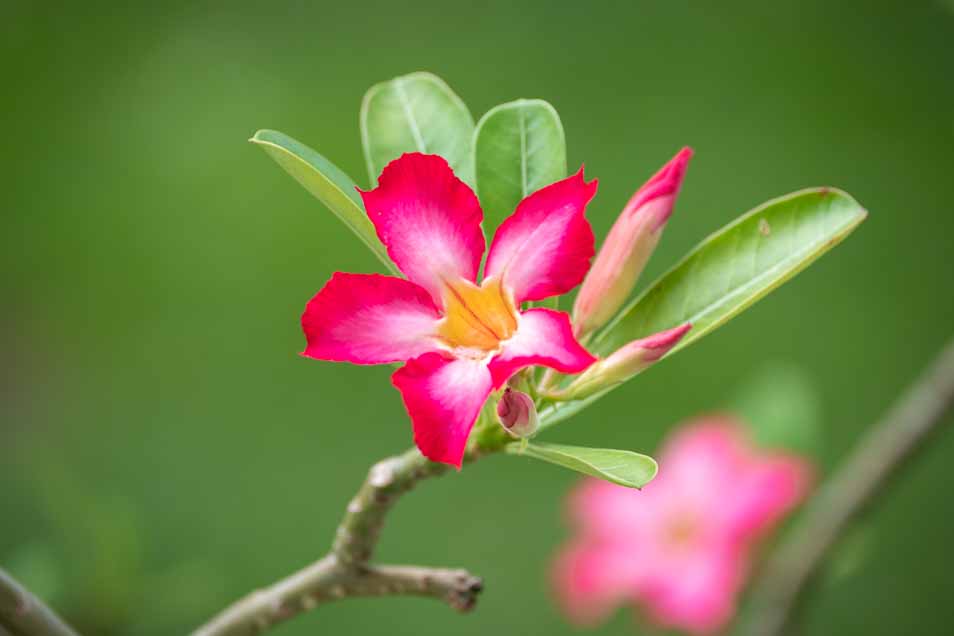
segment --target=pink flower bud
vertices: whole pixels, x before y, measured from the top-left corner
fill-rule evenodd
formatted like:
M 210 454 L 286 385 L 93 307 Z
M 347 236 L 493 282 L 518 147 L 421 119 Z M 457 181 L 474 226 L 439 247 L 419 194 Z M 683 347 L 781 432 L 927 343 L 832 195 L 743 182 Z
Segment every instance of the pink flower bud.
M 607 323 L 626 302 L 657 243 L 670 216 L 689 160 L 694 152 L 686 146 L 634 194 L 611 229 L 583 283 L 574 305 L 573 318 L 575 333 L 579 339 Z
M 572 382 L 559 396 L 565 399 L 583 399 L 603 390 L 625 381 L 644 370 L 660 359 L 674 347 L 691 328 L 691 324 L 686 323 L 680 326 L 628 343 L 604 359 L 598 360 Z
M 508 387 L 497 404 L 497 413 L 500 421 L 506 431 L 512 436 L 518 438 L 527 438 L 533 435 L 538 427 L 538 416 L 533 400 L 526 394 Z

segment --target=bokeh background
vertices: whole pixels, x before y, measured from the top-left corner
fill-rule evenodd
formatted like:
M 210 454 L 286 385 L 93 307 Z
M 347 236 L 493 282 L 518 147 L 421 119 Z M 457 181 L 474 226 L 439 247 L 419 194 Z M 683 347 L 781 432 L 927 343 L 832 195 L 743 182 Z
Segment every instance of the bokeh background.
M 824 417 L 821 466 L 828 471 L 950 334 L 954 325 L 954 3 L 937 1 L 671 2 L 277 2 L 45 3 L 8 0 L 0 8 L 3 215 L 0 452 L 0 562 L 49 599 L 86 634 L 183 634 L 235 597 L 299 568 L 326 550 L 343 507 L 373 461 L 410 445 L 409 425 L 385 368 L 362 368 L 302 359 L 299 312 L 334 270 L 374 272 L 377 262 L 334 218 L 246 139 L 259 127 L 277 128 L 318 149 L 365 185 L 356 116 L 363 91 L 374 82 L 423 68 L 445 77 L 478 117 L 493 105 L 519 97 L 542 97 L 557 106 L 566 128 L 571 169 L 583 162 L 602 184 L 588 216 L 603 235 L 630 193 L 683 143 L 697 149 L 677 210 L 644 281 L 668 267 L 702 237 L 761 201 L 808 185 L 836 185 L 853 193 L 872 215 L 844 245 L 733 322 L 555 430 L 551 440 L 652 451 L 671 424 L 700 411 L 719 408 L 769 360 L 784 360 L 809 372 L 818 389 Z M 357 600 L 325 607 L 280 629 L 280 634 L 571 634 L 547 594 L 546 562 L 563 536 L 562 497 L 576 477 L 547 465 L 502 455 L 422 486 L 396 508 L 379 547 L 382 560 L 466 566 L 486 577 L 479 611 L 462 618 L 436 602 L 415 599 Z M 954 432 L 948 431 L 883 499 L 867 525 L 868 556 L 848 575 L 826 581 L 812 597 L 803 625 L 807 634 L 942 633 L 950 628 L 954 515 L 950 491 Z M 623 610 L 600 634 L 632 634 L 633 617 Z

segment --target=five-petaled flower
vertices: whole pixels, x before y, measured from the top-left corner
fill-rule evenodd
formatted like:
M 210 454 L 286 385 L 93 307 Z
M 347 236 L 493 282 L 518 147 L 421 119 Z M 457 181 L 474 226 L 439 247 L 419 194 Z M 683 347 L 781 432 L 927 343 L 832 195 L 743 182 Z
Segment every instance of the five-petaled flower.
M 571 543 L 560 552 L 554 567 L 554 583 L 562 606 L 573 621 L 585 625 L 599 622 L 620 603 L 635 601 L 642 603 L 650 620 L 667 628 L 676 628 L 695 634 L 711 634 L 723 628 L 734 613 L 735 598 L 746 578 L 752 546 L 804 497 L 810 480 L 810 466 L 804 459 L 783 453 L 762 451 L 752 446 L 743 426 L 734 419 L 725 416 L 705 418 L 676 431 L 660 455 L 660 475 L 641 492 L 593 479 L 585 480 L 570 498 L 570 515 L 578 531 Z
M 488 253 L 481 284 L 476 281 L 485 248 L 480 205 L 473 191 L 454 175 L 446 161 L 437 155 L 404 154 L 384 168 L 375 189 L 361 193 L 367 213 L 389 255 L 407 279 L 378 275 L 336 273 L 308 304 L 301 321 L 308 343 L 303 355 L 317 359 L 372 364 L 408 361 L 391 376 L 411 417 L 417 446 L 428 459 L 460 467 L 471 429 L 490 393 L 503 386 L 514 373 L 529 365 L 543 365 L 564 373 L 579 373 L 595 360 L 575 339 L 568 315 L 547 308 L 520 309 L 521 304 L 567 293 L 584 279 L 594 252 L 594 236 L 583 212 L 596 191 L 597 181 L 585 182 L 582 171 L 528 195 L 497 230 Z

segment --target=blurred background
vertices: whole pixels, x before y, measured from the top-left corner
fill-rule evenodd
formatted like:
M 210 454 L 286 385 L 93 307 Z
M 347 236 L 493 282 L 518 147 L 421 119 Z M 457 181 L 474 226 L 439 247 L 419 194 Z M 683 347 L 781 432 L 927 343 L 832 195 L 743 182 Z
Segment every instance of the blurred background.
M 587 216 L 602 236 L 629 195 L 684 143 L 697 149 L 674 217 L 643 281 L 649 281 L 714 229 L 768 198 L 810 185 L 838 185 L 857 197 L 872 215 L 843 245 L 733 322 L 553 431 L 550 440 L 653 451 L 669 426 L 697 412 L 721 408 L 769 360 L 785 360 L 812 375 L 824 420 L 819 462 L 829 471 L 946 339 L 954 325 L 954 3 L 947 1 L 661 2 L 286 2 L 38 3 L 7 0 L 0 9 L 0 65 L 4 78 L 3 229 L 0 235 L 3 364 L 0 379 L 0 563 L 45 597 L 85 634 L 182 634 L 238 596 L 302 567 L 327 549 L 343 508 L 374 460 L 410 446 L 410 427 L 387 369 L 306 361 L 298 320 L 305 303 L 335 270 L 375 272 L 377 262 L 338 221 L 247 139 L 257 128 L 277 128 L 309 144 L 366 186 L 356 118 L 361 97 L 370 84 L 415 70 L 431 70 L 446 79 L 478 117 L 492 106 L 521 96 L 552 101 L 564 120 L 571 170 L 583 162 L 601 186 Z M 576 476 L 547 465 L 501 455 L 424 485 L 396 507 L 379 548 L 383 560 L 469 567 L 486 578 L 479 610 L 462 618 L 437 602 L 414 599 L 356 600 L 328 606 L 282 627 L 277 634 L 571 634 L 549 597 L 545 568 L 563 536 L 562 499 Z M 942 434 L 881 503 L 868 523 L 869 556 L 857 569 L 815 590 L 804 621 L 805 634 L 940 633 L 949 629 L 954 516 L 950 493 L 954 434 Z M 633 617 L 623 610 L 599 634 L 632 634 Z

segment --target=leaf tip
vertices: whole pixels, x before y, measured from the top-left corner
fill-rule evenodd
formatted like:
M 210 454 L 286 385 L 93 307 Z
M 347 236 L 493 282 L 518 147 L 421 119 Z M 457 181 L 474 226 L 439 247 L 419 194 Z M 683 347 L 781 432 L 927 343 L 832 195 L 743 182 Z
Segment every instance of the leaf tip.
M 654 480 L 658 473 L 659 467 L 658 463 L 652 456 L 646 455 L 651 465 L 650 473 L 648 479 L 643 483 L 643 487 L 649 483 Z
M 267 141 L 264 137 L 269 133 L 274 132 L 269 129 L 258 129 L 247 141 L 250 143 L 258 144 L 267 143 Z

